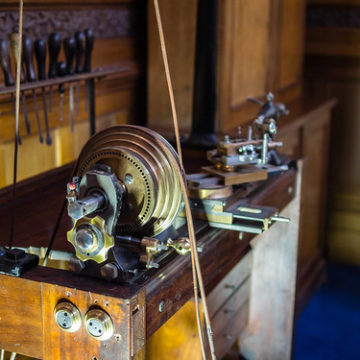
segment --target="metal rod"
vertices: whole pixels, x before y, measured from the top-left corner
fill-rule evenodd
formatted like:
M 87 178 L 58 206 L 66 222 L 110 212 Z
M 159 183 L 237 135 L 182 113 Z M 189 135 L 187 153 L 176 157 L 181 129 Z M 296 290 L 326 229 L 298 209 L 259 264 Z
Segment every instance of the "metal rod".
M 44 141 L 41 126 L 40 122 L 39 111 L 36 99 L 36 93 L 34 88 L 33 90 L 33 99 L 35 111 L 36 118 L 38 130 L 39 135 L 39 139 L 40 143 L 43 143 Z
M 89 99 L 89 120 L 90 134 L 91 136 L 95 134 L 96 130 L 95 115 L 95 91 L 94 80 L 93 78 L 87 80 L 87 84 Z

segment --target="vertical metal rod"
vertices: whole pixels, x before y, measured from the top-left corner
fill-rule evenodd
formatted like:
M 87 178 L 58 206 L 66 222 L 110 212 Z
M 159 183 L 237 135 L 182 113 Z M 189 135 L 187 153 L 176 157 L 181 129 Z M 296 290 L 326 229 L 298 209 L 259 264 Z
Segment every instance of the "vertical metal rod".
M 80 96 L 80 81 L 78 81 L 76 85 L 76 100 L 75 105 L 76 103 L 75 108 L 75 114 L 78 118 L 79 114 L 79 110 Z
M 96 131 L 95 116 L 95 90 L 94 79 L 88 79 L 87 82 L 88 93 L 89 105 L 89 122 L 90 132 L 90 136 L 94 135 Z
M 36 98 L 36 93 L 34 89 L 33 92 L 33 99 L 35 112 L 37 124 L 39 136 L 39 139 L 40 143 L 43 143 L 44 141 L 41 126 L 40 122 L 39 111 Z
M 263 138 L 262 149 L 262 153 L 261 164 L 265 165 L 267 163 L 268 149 L 268 142 L 269 138 L 267 133 L 264 133 Z
M 69 86 L 69 103 L 70 121 L 70 130 L 72 134 L 74 131 L 74 102 L 73 89 L 73 85 L 70 81 Z

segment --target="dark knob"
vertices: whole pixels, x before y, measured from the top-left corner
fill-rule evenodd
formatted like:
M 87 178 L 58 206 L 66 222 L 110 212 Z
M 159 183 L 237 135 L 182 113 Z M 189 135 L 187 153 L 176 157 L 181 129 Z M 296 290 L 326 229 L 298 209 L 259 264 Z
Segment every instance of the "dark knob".
M 59 34 L 57 33 L 51 33 L 48 38 L 49 63 L 48 79 L 49 78 L 55 78 L 57 73 L 57 61 L 59 54 L 61 46 L 61 38 Z
M 46 78 L 45 70 L 46 50 L 46 45 L 45 41 L 41 39 L 37 39 L 34 44 L 35 53 L 36 61 L 37 61 L 38 77 L 39 80 L 45 80 Z
M 84 31 L 85 37 L 85 52 L 84 67 L 83 71 L 86 72 L 90 72 L 91 70 L 91 56 L 93 48 L 94 42 L 94 37 L 92 29 L 87 29 Z
M 4 81 L 6 86 L 10 86 L 14 85 L 14 80 L 11 71 L 10 54 L 8 45 L 7 41 L 3 40 L 0 40 L 0 58 L 1 66 L 4 76 Z
M 69 76 L 70 75 L 74 74 L 74 70 L 73 65 L 75 55 L 76 47 L 76 43 L 74 38 L 72 37 L 68 37 L 64 39 L 64 49 L 66 60 L 66 72 Z
M 79 31 L 75 33 L 76 49 L 76 58 L 75 71 L 76 73 L 80 73 L 83 71 L 82 60 L 83 56 L 85 51 L 84 44 L 85 37 L 83 32 L 81 32 Z
M 65 63 L 61 61 L 62 62 L 57 62 L 56 69 L 57 76 L 62 77 L 66 75 L 67 73 L 67 68 Z M 62 94 L 64 93 L 64 84 L 59 84 L 59 93 Z
M 31 82 L 36 80 L 36 77 L 33 62 L 33 50 L 32 43 L 31 39 L 27 36 L 23 36 L 23 58 L 25 65 L 27 75 L 27 79 L 30 83 Z

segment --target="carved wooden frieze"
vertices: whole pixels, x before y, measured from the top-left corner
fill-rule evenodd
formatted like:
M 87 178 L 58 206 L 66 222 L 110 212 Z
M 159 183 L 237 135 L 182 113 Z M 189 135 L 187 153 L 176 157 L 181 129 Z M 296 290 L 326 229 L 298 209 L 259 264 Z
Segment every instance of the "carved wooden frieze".
M 55 31 L 59 33 L 62 37 L 73 36 L 76 31 L 92 28 L 97 39 L 101 38 L 131 36 L 133 32 L 133 12 L 128 8 L 112 9 L 80 10 L 52 11 L 24 11 L 23 30 L 26 35 L 33 39 L 40 38 L 47 38 L 48 34 Z M 5 39 L 9 37 L 12 32 L 17 29 L 18 23 L 18 12 L 14 11 L 9 11 L 5 12 L 0 12 L 0 37 Z
M 333 27 L 360 28 L 360 7 L 356 6 L 330 6 L 324 5 L 322 6 L 308 6 L 307 11 L 307 27 Z

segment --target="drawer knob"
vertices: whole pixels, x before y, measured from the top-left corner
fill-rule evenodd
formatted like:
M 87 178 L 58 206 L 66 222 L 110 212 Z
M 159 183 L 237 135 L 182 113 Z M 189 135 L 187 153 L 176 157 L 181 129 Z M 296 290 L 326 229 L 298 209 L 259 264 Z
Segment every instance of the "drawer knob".
M 236 287 L 235 285 L 227 284 L 226 283 L 225 288 L 228 289 L 234 290 Z
M 65 300 L 61 300 L 56 306 L 54 310 L 54 314 L 55 320 L 60 329 L 67 332 L 74 332 L 80 329 L 82 321 L 80 312 L 76 306 L 70 302 Z
M 90 336 L 97 340 L 101 341 L 108 340 L 113 334 L 114 330 L 114 326 L 111 318 L 106 312 L 101 309 L 95 308 L 96 309 L 89 310 L 86 314 L 84 319 L 86 330 Z
M 224 312 L 226 314 L 232 314 L 236 313 L 236 310 L 225 309 Z

